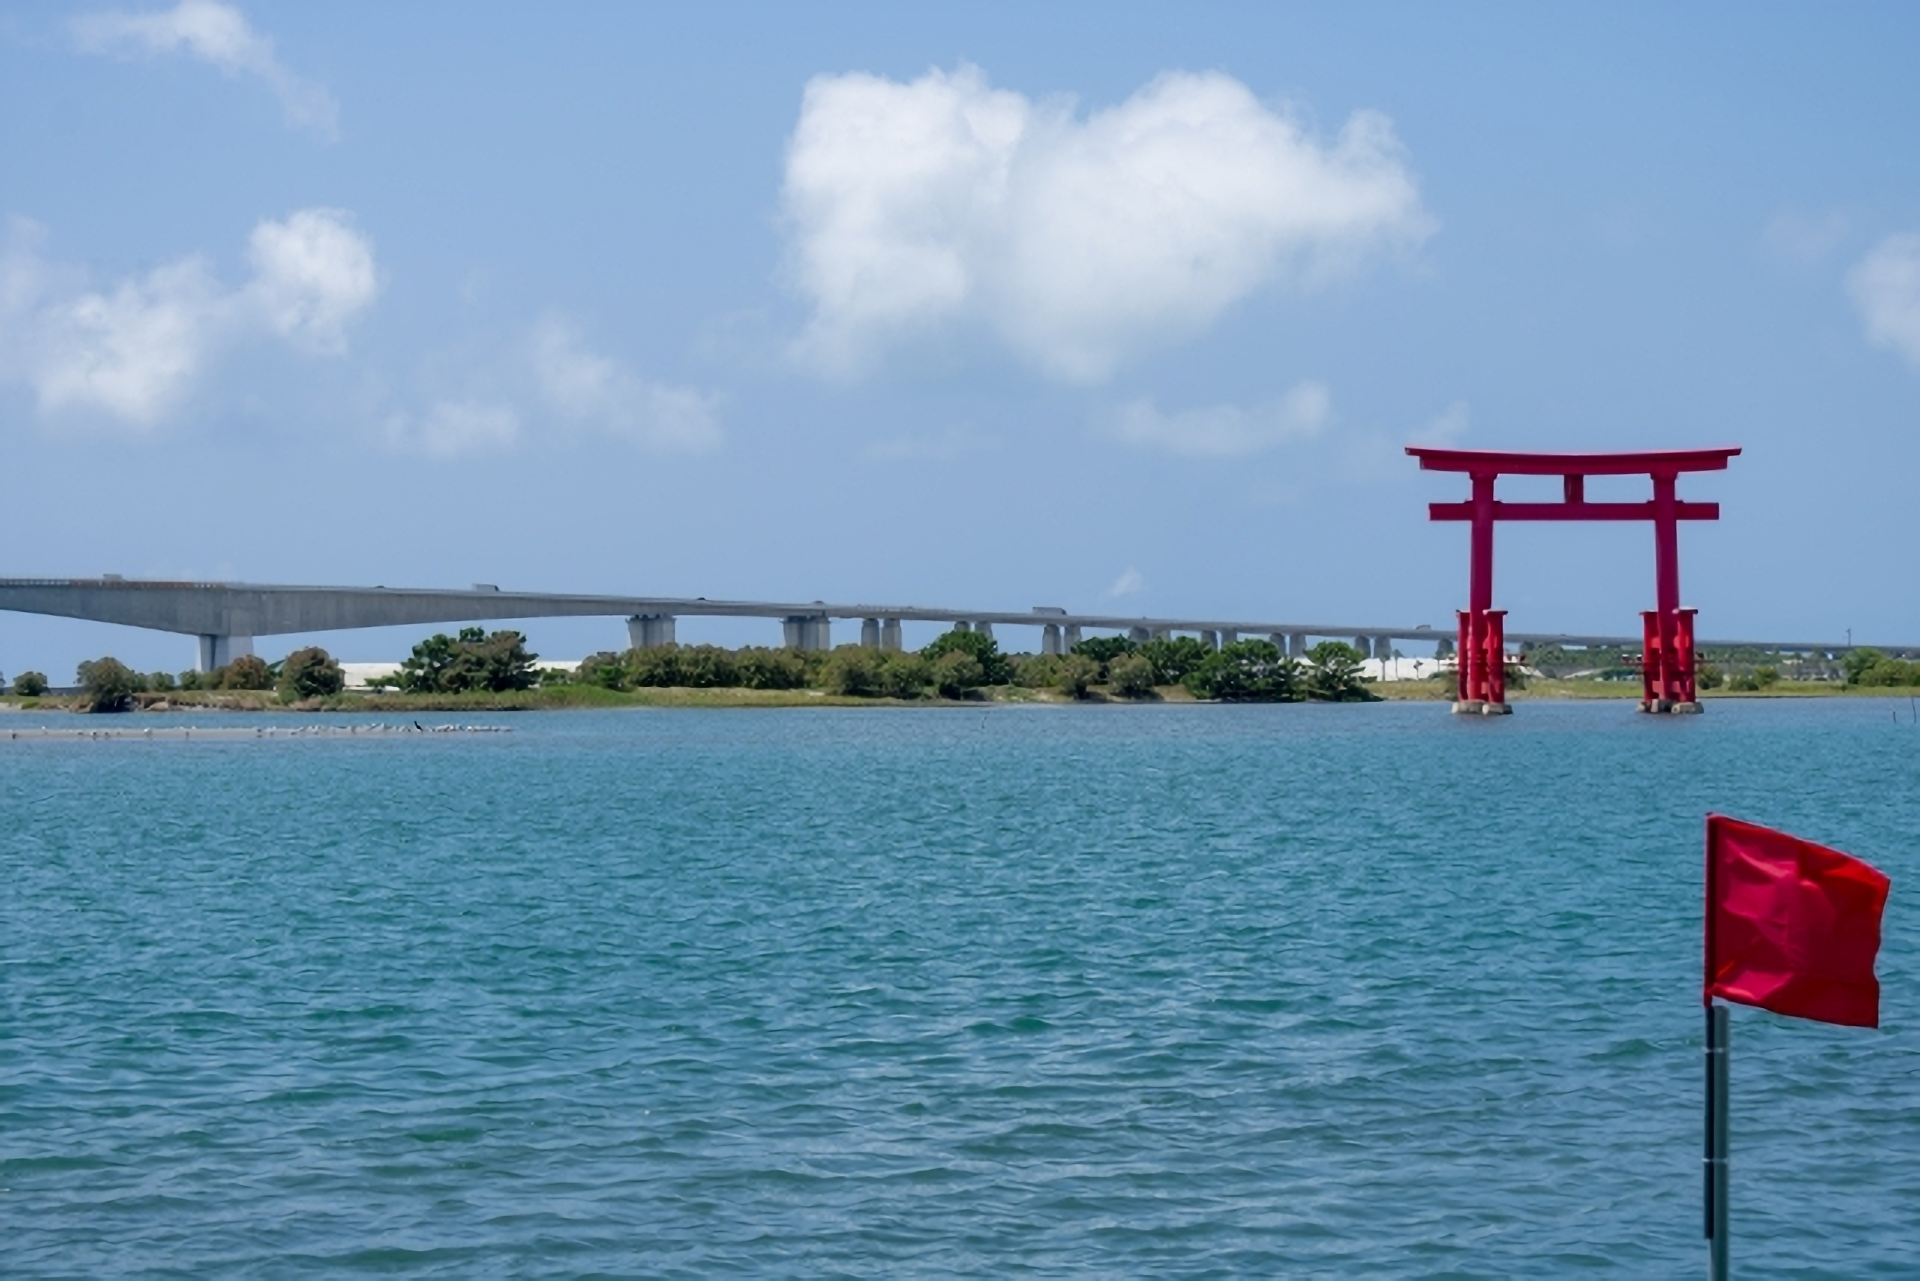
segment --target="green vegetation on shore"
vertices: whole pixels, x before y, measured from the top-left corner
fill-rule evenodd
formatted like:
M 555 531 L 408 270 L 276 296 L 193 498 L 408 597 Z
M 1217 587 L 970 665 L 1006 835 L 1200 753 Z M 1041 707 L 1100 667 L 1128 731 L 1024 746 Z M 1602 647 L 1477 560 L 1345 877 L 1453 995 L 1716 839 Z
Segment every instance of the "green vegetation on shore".
M 1449 700 L 1452 676 L 1443 670 L 1426 680 L 1374 684 L 1362 679 L 1360 652 L 1340 642 L 1322 642 L 1300 663 L 1265 640 L 1240 640 L 1215 650 L 1190 637 L 1137 642 L 1122 636 L 1089 637 L 1061 656 L 1002 653 L 992 637 L 976 631 L 948 631 L 915 654 L 845 645 L 829 652 L 677 645 L 591 654 L 572 671 L 540 666 L 519 632 L 467 628 L 454 637 L 438 633 L 420 642 L 391 678 L 368 689 L 348 690 L 340 665 L 321 647 L 301 648 L 275 664 L 249 654 L 212 673 L 137 673 L 108 655 L 79 665 L 79 694 L 49 698 L 44 674 L 21 671 L 10 689 L 16 705 L 102 712 L 177 708 L 401 711 L 666 706 L 743 707 L 1086 701 L 1201 701 L 1240 702 Z M 1700 682 L 1702 698 L 1905 695 L 1920 691 L 1920 661 L 1862 648 L 1834 662 L 1741 651 L 1703 651 Z M 1512 699 L 1638 699 L 1640 683 L 1630 655 L 1545 647 L 1527 658 L 1544 675 L 1508 679 Z
M 1377 698 L 1362 678 L 1359 651 L 1335 641 L 1316 646 L 1304 664 L 1287 658 L 1268 641 L 1239 641 L 1215 650 L 1187 637 L 1137 643 L 1122 636 L 1088 639 L 1066 655 L 1005 654 L 990 635 L 970 630 L 948 631 L 918 652 L 891 652 L 849 644 L 828 652 L 676 645 L 591 654 L 574 669 L 540 668 L 520 633 L 469 628 L 452 637 L 438 633 L 418 643 L 395 675 L 364 690 L 348 691 L 340 665 L 322 648 L 303 648 L 272 665 L 251 654 L 211 673 L 137 673 L 110 656 L 80 664 L 76 697 L 46 700 L 44 679 L 25 682 L 14 692 L 32 705 L 65 705 L 77 711 L 114 712 L 146 708 L 353 710 L 463 710 L 611 706 L 766 706 L 1003 701 L 1371 701 Z

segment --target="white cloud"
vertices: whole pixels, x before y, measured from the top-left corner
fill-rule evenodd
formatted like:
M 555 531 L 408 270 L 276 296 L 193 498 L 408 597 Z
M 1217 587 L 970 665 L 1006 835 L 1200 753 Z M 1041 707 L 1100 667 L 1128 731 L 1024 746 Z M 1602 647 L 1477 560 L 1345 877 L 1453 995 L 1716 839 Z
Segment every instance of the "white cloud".
M 1386 116 L 1357 112 L 1329 144 L 1261 102 L 1241 82 L 1220 74 L 1164 74 L 1119 105 L 1079 118 L 1068 99 L 1039 102 L 989 86 L 981 70 L 967 66 L 902 83 L 867 74 L 820 76 L 808 84 L 787 156 L 784 196 L 793 280 L 814 306 L 796 354 L 830 375 L 858 374 L 903 334 L 950 325 L 979 325 L 1053 377 L 1097 383 L 1132 353 L 1198 335 L 1236 302 L 1278 280 L 1310 284 L 1352 268 L 1375 253 L 1416 245 L 1434 230 Z
M 1106 592 L 1107 598 L 1119 598 L 1138 594 L 1145 590 L 1146 584 L 1145 578 L 1137 568 L 1129 566 L 1115 581 Z
M 1885 237 L 1849 274 L 1846 285 L 1861 314 L 1870 342 L 1894 349 L 1912 363 L 1920 367 L 1920 232 Z
M 325 86 L 295 75 L 278 61 L 272 38 L 256 33 L 238 9 L 212 0 L 182 0 L 171 11 L 135 13 L 115 11 L 86 15 L 74 20 L 73 31 L 81 50 L 94 53 L 155 55 L 182 52 L 215 66 L 230 76 L 251 75 L 260 78 L 279 99 L 288 122 L 328 141 L 337 137 L 337 105 Z
M 387 444 L 396 451 L 446 458 L 465 454 L 506 451 L 518 441 L 521 427 L 519 414 L 510 404 L 473 399 L 437 401 L 421 418 L 399 412 L 387 420 Z
M 1465 435 L 1470 425 L 1470 408 L 1466 401 L 1454 401 L 1440 414 L 1429 421 L 1418 438 L 1419 442 L 1437 445 L 1451 444 Z
M 226 350 L 266 330 L 321 355 L 343 352 L 346 325 L 371 303 L 377 290 L 371 247 L 337 210 L 298 210 L 283 222 L 264 221 L 252 232 L 253 277 L 237 290 L 224 288 L 201 256 L 189 255 L 104 287 L 90 288 L 84 272 L 50 263 L 41 252 L 44 234 L 31 224 L 16 222 L 0 264 L 0 376 L 30 384 L 43 415 L 93 412 L 137 428 L 152 428 L 178 407 L 204 369 Z
M 719 397 L 692 388 L 652 382 L 641 378 L 619 361 L 588 349 L 564 322 L 550 316 L 535 329 L 532 347 L 533 368 L 541 393 L 553 409 L 576 425 L 629 441 L 644 448 L 666 452 L 697 452 L 717 447 L 722 437 L 718 414 Z
M 374 300 L 378 285 L 371 244 L 351 227 L 347 215 L 340 210 L 311 209 L 296 212 L 284 222 L 261 222 L 251 235 L 248 257 L 256 275 L 249 289 L 250 300 L 274 331 L 310 349 L 332 355 L 345 350 L 345 325 Z
M 1131 445 L 1188 456 L 1231 457 L 1259 452 L 1287 442 L 1315 436 L 1322 431 L 1330 418 L 1330 396 L 1324 384 L 1310 381 L 1298 385 L 1276 401 L 1250 409 L 1232 405 L 1220 405 L 1170 413 L 1160 412 L 1150 400 L 1139 400 L 1103 412 L 1096 417 L 1095 430 Z

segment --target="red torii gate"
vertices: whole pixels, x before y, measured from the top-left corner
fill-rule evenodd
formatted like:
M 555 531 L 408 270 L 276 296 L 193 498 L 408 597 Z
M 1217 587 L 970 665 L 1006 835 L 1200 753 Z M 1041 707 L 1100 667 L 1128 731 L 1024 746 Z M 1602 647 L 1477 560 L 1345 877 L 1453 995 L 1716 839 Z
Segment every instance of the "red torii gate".
M 1697 712 L 1693 620 L 1696 610 L 1680 608 L 1677 525 L 1680 520 L 1717 520 L 1718 503 L 1679 501 L 1675 494 L 1678 474 L 1725 469 L 1740 447 L 1624 453 L 1562 454 L 1469 450 L 1408 446 L 1407 453 L 1418 458 L 1422 469 L 1469 474 L 1473 493 L 1469 502 L 1429 504 L 1432 521 L 1472 521 L 1469 610 L 1459 612 L 1457 712 L 1506 713 L 1503 611 L 1492 609 L 1493 534 L 1495 521 L 1650 520 L 1655 525 L 1656 609 L 1643 612 L 1642 710 L 1650 712 Z M 1563 502 L 1514 503 L 1495 500 L 1495 480 L 1501 475 L 1561 475 L 1564 487 Z M 1651 502 L 1586 502 L 1583 486 L 1586 476 L 1648 474 L 1654 488 Z

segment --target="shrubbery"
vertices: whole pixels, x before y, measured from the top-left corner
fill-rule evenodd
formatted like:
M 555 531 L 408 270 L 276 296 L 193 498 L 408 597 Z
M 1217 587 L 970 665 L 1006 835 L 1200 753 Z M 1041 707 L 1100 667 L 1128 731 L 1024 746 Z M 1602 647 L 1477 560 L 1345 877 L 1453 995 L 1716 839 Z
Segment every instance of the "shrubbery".
M 1151 697 L 1155 692 L 1155 673 L 1151 662 L 1137 653 L 1123 653 L 1111 659 L 1106 665 L 1110 688 L 1118 697 L 1134 699 Z
M 278 684 L 283 697 L 294 700 L 336 695 L 344 689 L 345 679 L 340 665 L 322 648 L 310 647 L 293 652 L 281 663 Z
M 1891 658 L 1876 648 L 1863 648 L 1849 652 L 1841 662 L 1848 684 L 1863 686 L 1902 687 L 1920 685 L 1920 662 Z
M 439 633 L 414 646 L 410 657 L 401 664 L 401 688 L 412 693 L 445 694 L 523 690 L 532 688 L 536 681 L 534 663 L 538 656 L 526 650 L 524 635 L 510 629 L 489 633 L 471 626 L 452 638 Z
M 1223 701 L 1369 700 L 1356 649 L 1332 640 L 1316 647 L 1304 667 L 1265 639 L 1234 642 L 1217 651 L 1190 637 L 1137 643 L 1126 637 L 1095 637 L 1078 643 L 1068 655 L 1002 655 L 992 637 L 974 630 L 946 632 L 916 654 L 846 644 L 828 653 L 752 647 L 732 650 L 710 645 L 670 645 L 590 654 L 573 670 L 539 669 L 518 631 L 485 632 L 476 626 L 451 637 L 437 633 L 416 645 L 396 676 L 380 683 L 428 695 L 516 691 L 539 684 L 587 686 L 619 691 L 647 688 L 786 690 L 812 688 L 851 698 L 962 700 L 986 686 L 1009 683 L 1086 700 L 1101 686 L 1121 699 L 1153 698 L 1157 687 L 1181 683 L 1198 698 Z M 211 673 L 182 672 L 177 685 L 184 690 L 277 690 L 285 701 L 329 698 L 345 690 L 344 672 L 326 649 L 311 647 L 295 651 L 275 665 L 249 654 Z M 82 705 L 97 711 L 129 710 L 141 693 L 169 691 L 176 680 L 165 672 L 142 676 L 109 657 L 81 664 Z M 45 676 L 26 671 L 14 683 L 14 694 L 25 697 L 45 693 Z
M 80 662 L 77 669 L 77 680 L 82 692 L 82 705 L 87 711 L 101 713 L 130 711 L 135 703 L 134 695 L 141 691 L 141 678 L 117 659 L 107 656 L 99 659 Z
M 1297 701 L 1305 696 L 1300 665 L 1287 657 L 1270 641 L 1250 639 L 1231 643 L 1208 655 L 1185 679 L 1184 684 L 1198 698 L 1226 701 Z

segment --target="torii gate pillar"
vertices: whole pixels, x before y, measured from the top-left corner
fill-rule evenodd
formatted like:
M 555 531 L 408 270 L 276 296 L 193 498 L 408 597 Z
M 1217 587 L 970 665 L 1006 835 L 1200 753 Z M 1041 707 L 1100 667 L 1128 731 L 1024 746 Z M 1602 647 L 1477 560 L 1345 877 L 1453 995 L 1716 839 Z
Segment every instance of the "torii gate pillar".
M 1446 449 L 1408 446 L 1407 453 L 1420 459 L 1422 469 L 1466 473 L 1472 482 L 1469 502 L 1430 504 L 1432 521 L 1471 521 L 1469 608 L 1459 613 L 1457 712 L 1497 714 L 1512 710 L 1505 700 L 1504 611 L 1492 609 L 1493 534 L 1496 521 L 1649 520 L 1655 535 L 1656 609 L 1643 613 L 1642 710 L 1648 712 L 1699 712 L 1696 696 L 1693 609 L 1680 607 L 1677 527 L 1680 520 L 1718 520 L 1718 503 L 1681 502 L 1675 493 L 1680 473 L 1724 469 L 1739 447 L 1629 453 L 1555 454 Z M 1502 475 L 1557 475 L 1563 478 L 1563 502 L 1515 503 L 1497 501 L 1494 482 Z M 1644 503 L 1587 502 L 1583 489 L 1588 475 L 1648 475 L 1652 484 L 1652 500 Z

